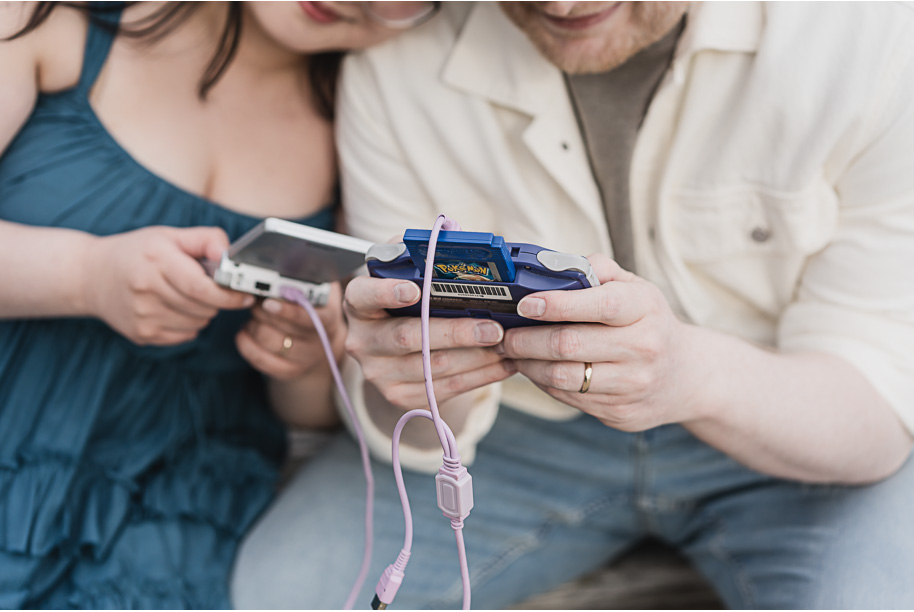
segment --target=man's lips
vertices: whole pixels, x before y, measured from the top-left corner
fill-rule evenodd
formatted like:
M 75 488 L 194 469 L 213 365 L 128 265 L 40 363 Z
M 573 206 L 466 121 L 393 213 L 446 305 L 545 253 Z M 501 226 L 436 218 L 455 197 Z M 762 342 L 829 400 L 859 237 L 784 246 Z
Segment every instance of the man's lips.
M 304 12 L 312 19 L 317 22 L 326 24 L 335 22 L 340 20 L 341 16 L 327 7 L 323 2 L 314 0 L 310 1 L 301 1 L 298 3 Z
M 596 13 L 581 16 L 571 17 L 559 17 L 545 13 L 541 13 L 546 20 L 555 27 L 568 30 L 582 30 L 593 26 L 605 20 L 621 6 L 622 2 L 617 2 L 601 11 Z

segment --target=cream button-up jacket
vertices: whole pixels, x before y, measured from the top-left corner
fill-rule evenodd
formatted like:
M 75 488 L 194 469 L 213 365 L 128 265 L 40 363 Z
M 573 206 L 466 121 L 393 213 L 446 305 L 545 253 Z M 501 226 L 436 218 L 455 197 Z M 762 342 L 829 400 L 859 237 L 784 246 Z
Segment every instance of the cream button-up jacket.
M 914 9 L 904 4 L 747 3 L 701 3 L 692 9 L 672 63 L 649 108 L 634 149 L 630 179 L 635 254 L 639 275 L 657 284 L 683 319 L 780 351 L 813 351 L 838 355 L 856 366 L 914 430 Z M 440 211 L 449 214 L 467 230 L 484 231 L 570 253 L 612 252 L 602 206 L 560 70 L 546 61 L 493 3 L 447 3 L 442 15 L 419 29 L 347 59 L 340 91 L 338 129 L 347 224 L 352 234 L 382 243 L 409 228 L 429 228 Z M 455 429 L 463 456 L 472 461 L 475 443 L 491 428 L 500 402 L 547 419 L 572 419 L 578 411 L 554 401 L 520 376 L 479 391 L 475 407 Z M 358 365 L 346 363 L 346 378 L 374 453 L 390 457 L 390 424 L 376 425 L 367 413 Z M 434 470 L 440 462 L 441 449 L 404 448 L 402 461 L 413 468 Z

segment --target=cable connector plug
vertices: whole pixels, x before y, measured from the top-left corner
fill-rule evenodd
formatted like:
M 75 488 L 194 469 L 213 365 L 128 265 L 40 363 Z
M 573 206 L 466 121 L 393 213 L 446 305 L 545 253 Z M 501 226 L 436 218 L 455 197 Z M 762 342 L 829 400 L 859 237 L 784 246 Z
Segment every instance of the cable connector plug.
M 404 550 L 401 550 L 395 562 L 387 567 L 379 580 L 375 589 L 376 593 L 371 605 L 372 609 L 377 610 L 384 610 L 392 603 L 404 579 L 406 566 L 409 560 L 410 553 Z
M 446 217 L 442 225 L 441 229 L 451 231 L 461 231 L 461 227 L 459 223 L 455 220 L 450 218 L 445 215 L 441 215 Z
M 472 478 L 465 467 L 458 462 L 445 460 L 444 464 L 439 468 L 439 472 L 436 476 L 436 486 L 438 506 L 446 517 L 462 520 L 468 516 L 474 505 L 472 485 Z

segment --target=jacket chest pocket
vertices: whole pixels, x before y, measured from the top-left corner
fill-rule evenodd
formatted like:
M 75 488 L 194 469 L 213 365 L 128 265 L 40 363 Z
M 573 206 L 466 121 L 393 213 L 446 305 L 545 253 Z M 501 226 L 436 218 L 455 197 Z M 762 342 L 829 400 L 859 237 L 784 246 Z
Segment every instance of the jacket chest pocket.
M 837 198 L 830 187 L 823 186 L 796 192 L 775 192 L 756 189 L 735 190 L 726 192 L 681 192 L 672 197 L 672 237 L 677 249 L 685 260 L 696 263 L 715 262 L 728 257 L 807 256 L 823 248 L 834 231 L 837 217 Z
M 725 290 L 753 307 L 775 317 L 791 299 L 807 258 L 824 248 L 834 234 L 838 211 L 837 196 L 828 184 L 822 183 L 800 191 L 791 192 L 777 191 L 754 187 L 712 191 L 681 191 L 671 195 L 670 249 L 679 257 L 694 276 Z

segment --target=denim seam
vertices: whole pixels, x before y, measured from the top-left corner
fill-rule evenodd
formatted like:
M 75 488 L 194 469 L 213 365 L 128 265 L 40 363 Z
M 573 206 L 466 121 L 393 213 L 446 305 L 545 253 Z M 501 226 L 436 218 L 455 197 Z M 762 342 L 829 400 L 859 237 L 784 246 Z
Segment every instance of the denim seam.
M 716 528 L 717 533 L 711 540 L 708 547 L 709 552 L 722 563 L 730 568 L 733 573 L 738 591 L 743 599 L 744 607 L 751 609 L 755 607 L 755 598 L 751 584 L 751 579 L 741 563 L 731 554 L 727 552 L 723 544 L 728 532 L 725 521 L 718 515 L 710 514 L 709 516 Z
M 645 432 L 639 432 L 634 436 L 633 471 L 634 475 L 632 483 L 633 487 L 633 499 L 636 521 L 645 533 L 655 533 L 655 526 L 647 510 L 651 504 L 648 493 L 649 485 L 650 453 L 649 443 Z
M 572 526 L 578 526 L 583 523 L 586 519 L 595 515 L 600 511 L 607 508 L 618 507 L 633 503 L 632 498 L 628 495 L 623 493 L 606 496 L 594 499 L 580 507 L 574 514 L 552 513 L 553 518 L 546 522 L 553 524 L 561 523 Z
M 585 519 L 604 509 L 623 506 L 630 501 L 630 496 L 624 494 L 600 498 L 583 505 L 572 520 L 560 520 L 571 515 L 555 513 L 526 537 L 514 539 L 512 544 L 496 555 L 485 565 L 477 566 L 477 570 L 470 573 L 471 589 L 484 585 L 502 570 L 527 552 L 535 549 L 548 539 L 548 535 L 558 524 L 576 526 L 582 524 Z M 436 608 L 451 605 L 462 598 L 462 581 L 459 579 L 454 582 L 453 586 L 445 591 L 446 595 L 433 603 L 431 607 Z

